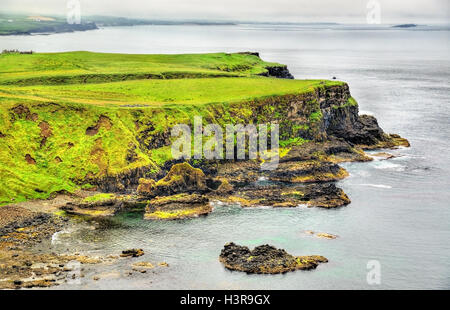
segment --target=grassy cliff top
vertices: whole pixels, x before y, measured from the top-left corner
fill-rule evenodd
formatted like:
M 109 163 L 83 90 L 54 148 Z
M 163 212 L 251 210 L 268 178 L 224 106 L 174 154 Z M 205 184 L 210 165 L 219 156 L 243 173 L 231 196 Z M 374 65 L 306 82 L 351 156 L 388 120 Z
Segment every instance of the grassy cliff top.
M 176 104 L 197 104 L 235 102 L 276 95 L 297 94 L 312 90 L 319 85 L 334 85 L 342 82 L 313 80 L 293 80 L 261 77 L 267 73 L 270 67 L 286 67 L 280 64 L 265 62 L 255 55 L 244 53 L 180 54 L 170 55 L 112 54 L 85 52 L 68 52 L 64 53 L 22 54 L 14 53 L 0 55 L 0 97 L 11 102 L 26 100 L 113 106 L 117 105 L 126 106 L 138 105 L 143 106 L 156 106 Z
M 266 62 L 254 55 L 241 53 L 179 54 L 170 55 L 164 54 L 116 54 L 81 52 L 49 53 L 23 54 L 14 53 L 0 55 L 0 84 L 7 85 L 58 85 L 84 83 L 96 83 L 129 80 L 148 79 L 164 79 L 214 77 L 222 76 L 229 77 L 237 77 L 267 74 L 267 67 L 284 67 L 284 65 Z

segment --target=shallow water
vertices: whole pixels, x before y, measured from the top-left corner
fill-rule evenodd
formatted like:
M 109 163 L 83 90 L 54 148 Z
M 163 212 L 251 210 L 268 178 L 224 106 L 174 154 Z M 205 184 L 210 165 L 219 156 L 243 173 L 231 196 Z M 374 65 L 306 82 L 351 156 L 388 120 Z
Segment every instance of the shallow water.
M 203 218 L 174 222 L 143 221 L 140 213 L 125 213 L 114 218 L 115 225 L 100 229 L 83 228 L 68 234 L 60 234 L 54 244 L 55 250 L 68 248 L 93 254 L 118 253 L 125 248 L 142 247 L 147 255 L 134 260 L 169 263 L 169 268 L 156 267 L 152 272 L 114 279 L 90 281 L 88 276 L 78 284 L 67 285 L 62 288 L 157 288 L 194 289 L 233 288 L 298 289 L 395 288 L 399 289 L 450 288 L 450 170 L 447 152 L 450 148 L 450 59 L 449 30 L 358 30 L 354 27 L 289 27 L 241 25 L 237 26 L 153 26 L 110 28 L 94 31 L 44 36 L 0 37 L 0 48 L 30 50 L 44 52 L 78 50 L 135 53 L 155 53 L 259 51 L 264 60 L 285 63 L 296 78 L 330 78 L 334 76 L 349 83 L 352 94 L 359 103 L 361 112 L 374 114 L 385 131 L 400 134 L 410 140 L 412 147 L 391 152 L 401 157 L 385 161 L 344 164 L 351 176 L 338 183 L 353 201 L 349 206 L 334 210 L 300 208 L 290 209 L 242 209 L 236 206 L 216 206 L 214 212 Z M 218 261 L 220 250 L 227 241 L 253 246 L 269 243 L 296 255 L 318 254 L 326 256 L 331 262 L 319 266 L 317 270 L 270 276 L 242 274 L 225 270 Z M 368 260 L 379 260 L 381 267 L 381 285 L 369 285 L 366 280 Z M 325 240 L 306 235 L 304 229 L 340 235 L 336 240 Z M 128 260 L 121 260 L 119 265 L 102 267 L 101 271 L 130 269 Z

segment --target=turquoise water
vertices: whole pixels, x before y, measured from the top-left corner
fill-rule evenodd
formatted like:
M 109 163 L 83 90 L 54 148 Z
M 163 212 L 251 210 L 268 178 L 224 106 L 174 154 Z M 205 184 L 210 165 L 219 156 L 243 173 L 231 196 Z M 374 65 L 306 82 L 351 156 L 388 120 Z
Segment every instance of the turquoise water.
M 238 207 L 220 205 L 207 217 L 176 222 L 152 222 L 142 220 L 140 213 L 121 214 L 112 220 L 117 224 L 100 229 L 82 228 L 67 235 L 61 234 L 54 246 L 55 250 L 68 248 L 94 254 L 116 254 L 125 248 L 142 247 L 147 254 L 135 260 L 169 263 L 169 268 L 158 267 L 147 273 L 95 281 L 90 280 L 92 274 L 114 270 L 122 272 L 131 268 L 129 260 L 121 260 L 118 265 L 104 266 L 101 270 L 89 271 L 81 283 L 67 285 L 62 288 L 138 288 L 211 289 L 215 288 L 286 289 L 363 289 L 392 288 L 401 289 L 450 288 L 450 172 L 448 151 L 450 147 L 450 49 L 449 30 L 360 30 L 350 27 L 289 27 L 240 25 L 215 27 L 179 26 L 149 26 L 126 28 L 112 28 L 80 33 L 19 37 L 0 37 L 0 48 L 48 51 L 83 50 L 136 53 L 166 53 L 258 50 L 264 60 L 285 63 L 296 78 L 330 78 L 334 76 L 349 83 L 352 94 L 358 101 L 362 112 L 374 114 L 385 131 L 400 134 L 410 140 L 412 147 L 391 152 L 399 157 L 392 160 L 344 164 L 351 176 L 338 184 L 353 200 L 349 206 L 334 210 L 298 208 L 292 209 L 242 209 Z M 269 243 L 296 255 L 318 254 L 326 256 L 330 262 L 319 266 L 315 271 L 299 272 L 276 276 L 248 275 L 225 270 L 218 260 L 221 248 L 229 241 L 252 246 Z M 368 260 L 378 260 L 381 267 L 381 285 L 369 285 L 366 280 Z M 336 240 L 325 240 L 306 235 L 304 229 L 340 235 Z

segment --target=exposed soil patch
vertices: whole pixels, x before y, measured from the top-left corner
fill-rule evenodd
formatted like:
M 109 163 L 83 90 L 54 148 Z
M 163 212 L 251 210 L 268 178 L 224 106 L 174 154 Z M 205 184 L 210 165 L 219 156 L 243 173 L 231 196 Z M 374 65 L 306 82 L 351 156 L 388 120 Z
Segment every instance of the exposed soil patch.
M 106 175 L 108 166 L 107 165 L 104 160 L 104 156 L 105 152 L 103 148 L 102 140 L 103 139 L 99 138 L 95 140 L 95 143 L 93 148 L 90 153 L 92 162 L 96 164 L 99 168 L 99 171 L 97 175 L 98 176 Z
M 14 121 L 18 118 L 19 119 L 25 119 L 31 121 L 37 121 L 38 117 L 39 118 L 37 114 L 35 113 L 31 113 L 28 107 L 21 105 L 19 105 L 11 109 L 12 114 L 11 116 L 11 120 Z
M 25 156 L 25 160 L 26 160 L 28 164 L 34 165 L 36 164 L 36 160 L 29 154 L 26 154 Z
M 86 135 L 93 136 L 97 134 L 99 132 L 100 128 L 105 128 L 106 130 L 110 130 L 112 126 L 112 122 L 111 121 L 107 116 L 101 115 L 99 118 L 99 119 L 95 125 L 87 128 L 86 131 Z
M 43 121 L 39 123 L 39 126 L 41 130 L 40 136 L 42 137 L 41 143 L 41 147 L 45 145 L 47 140 L 52 134 L 52 130 L 50 126 L 46 121 Z

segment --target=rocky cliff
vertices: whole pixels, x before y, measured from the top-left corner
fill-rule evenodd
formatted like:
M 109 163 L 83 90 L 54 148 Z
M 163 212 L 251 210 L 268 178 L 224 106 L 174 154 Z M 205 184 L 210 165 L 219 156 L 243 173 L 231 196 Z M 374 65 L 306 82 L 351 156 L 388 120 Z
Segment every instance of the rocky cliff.
M 81 187 L 87 189 L 94 188 L 109 192 L 121 192 L 135 190 L 141 177 L 156 179 L 163 178 L 175 162 L 171 157 L 171 127 L 182 122 L 192 127 L 194 115 L 203 116 L 203 124 L 216 123 L 223 127 L 227 124 L 257 124 L 275 122 L 280 124 L 280 145 L 284 154 L 283 160 L 311 159 L 311 154 L 323 153 L 325 157 L 339 153 L 343 160 L 365 160 L 361 148 L 393 147 L 397 145 L 407 145 L 407 141 L 395 135 L 385 134 L 373 116 L 358 116 L 358 105 L 351 96 L 347 83 L 337 82 L 331 85 L 324 84 L 300 93 L 272 96 L 231 103 L 219 103 L 178 107 L 172 106 L 153 108 L 130 107 L 126 108 L 113 108 L 88 105 L 68 105 L 54 102 L 46 103 L 23 99 L 22 104 L 10 104 L 10 108 L 0 110 L 3 121 L 0 128 L 1 157 L 7 170 L 1 174 L 7 184 L 0 189 L 1 204 L 33 198 L 46 198 L 52 193 L 63 191 L 71 192 Z M 277 175 L 292 179 L 302 177 L 306 180 L 333 180 L 343 172 L 328 164 L 320 169 L 313 164 L 290 167 L 297 175 L 282 173 Z M 217 173 L 218 168 L 205 161 L 191 161 L 193 165 L 201 168 L 207 173 Z M 248 176 L 248 171 L 243 169 L 242 174 Z M 224 172 L 223 176 L 230 177 L 229 173 Z
M 393 147 L 400 145 L 408 146 L 407 141 L 397 136 L 384 133 L 373 116 L 359 115 L 357 102 L 352 98 L 347 84 L 343 83 L 336 86 L 323 86 L 301 95 L 291 95 L 271 97 L 252 101 L 227 105 L 212 105 L 205 107 L 203 124 L 212 123 L 217 123 L 223 126 L 228 123 L 254 124 L 276 122 L 280 124 L 280 145 L 289 152 L 280 161 L 311 159 L 311 155 L 323 152 L 327 155 L 339 155 L 343 158 L 338 161 L 359 160 L 364 161 L 369 159 L 363 153 L 362 149 Z M 155 172 L 154 167 L 141 167 L 110 176 L 90 181 L 104 191 L 114 191 L 137 186 L 139 178 L 146 177 L 157 179 L 162 178 L 176 161 L 167 158 Z M 139 138 L 141 151 L 149 152 L 156 150 L 167 150 L 171 143 L 169 126 L 160 133 Z M 339 179 L 342 172 L 338 168 L 325 162 L 318 165 L 306 166 L 295 172 L 299 175 L 327 174 L 331 172 L 331 178 L 323 178 L 323 181 Z M 217 173 L 217 167 L 211 170 L 211 161 L 197 161 L 191 160 L 191 164 L 202 169 L 208 173 L 213 174 Z M 248 167 L 242 170 L 242 174 L 248 176 Z M 312 182 L 318 180 L 317 176 L 309 178 Z M 260 166 L 256 166 L 249 169 L 258 170 Z M 218 163 L 213 161 L 214 167 Z

